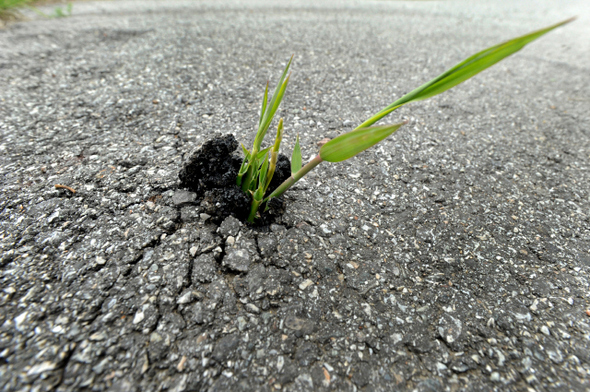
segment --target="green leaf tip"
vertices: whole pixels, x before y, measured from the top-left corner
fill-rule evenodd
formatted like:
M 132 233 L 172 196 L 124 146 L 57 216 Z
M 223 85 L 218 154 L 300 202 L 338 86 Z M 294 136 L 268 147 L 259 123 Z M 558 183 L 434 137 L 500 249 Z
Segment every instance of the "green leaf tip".
M 387 125 L 359 128 L 339 136 L 323 145 L 320 150 L 320 156 L 322 160 L 330 162 L 340 162 L 349 159 L 378 143 L 399 129 L 403 125 L 408 121 L 391 125 Z
M 247 148 L 241 143 L 240 142 L 241 147 L 246 159 L 250 159 L 250 153 L 248 149 L 247 151 Z
M 268 83 L 266 88 L 261 111 L 261 117 L 260 117 L 258 130 L 255 138 L 253 150 L 259 149 L 261 144 L 272 121 L 275 114 L 279 107 L 288 84 L 290 77 L 290 72 L 288 75 L 289 68 L 293 59 L 292 55 L 286 66 L 271 98 L 268 101 Z
M 283 135 L 283 118 L 280 118 L 279 121 L 277 128 L 277 133 L 275 138 L 275 142 L 272 150 L 274 153 L 278 153 L 282 139 Z
M 294 174 L 300 170 L 302 166 L 302 156 L 301 152 L 299 139 L 299 135 L 297 135 L 296 142 L 293 150 L 291 162 L 291 173 Z

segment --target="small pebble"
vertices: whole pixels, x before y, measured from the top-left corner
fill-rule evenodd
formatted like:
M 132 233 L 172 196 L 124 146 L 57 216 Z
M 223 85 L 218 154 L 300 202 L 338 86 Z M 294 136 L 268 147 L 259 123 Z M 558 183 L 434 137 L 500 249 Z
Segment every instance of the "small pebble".
M 299 287 L 301 290 L 305 290 L 308 287 L 312 285 L 313 285 L 313 281 L 310 279 L 308 279 L 304 281 L 299 285 Z
M 249 312 L 257 314 L 260 313 L 260 310 L 256 305 L 249 303 L 245 305 L 245 307 Z
M 133 320 L 133 324 L 137 324 L 144 320 L 144 316 L 145 318 L 143 311 L 139 310 L 135 315 L 134 319 Z

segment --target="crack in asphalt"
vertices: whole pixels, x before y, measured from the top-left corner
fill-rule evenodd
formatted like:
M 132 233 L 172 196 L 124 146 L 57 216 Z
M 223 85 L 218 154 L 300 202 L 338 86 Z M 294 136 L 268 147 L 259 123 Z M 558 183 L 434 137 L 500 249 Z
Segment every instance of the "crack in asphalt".
M 182 160 L 219 130 L 249 144 L 255 134 L 264 82 L 285 66 L 282 52 L 295 53 L 292 80 L 277 115 L 285 122 L 284 152 L 293 149 L 297 133 L 305 159 L 317 153 L 317 142 L 347 132 L 390 99 L 414 88 L 419 74 L 430 74 L 456 61 L 444 48 L 455 47 L 465 53 L 546 24 L 555 12 L 588 12 L 578 0 L 556 10 L 552 2 L 520 2 L 510 6 L 440 4 L 434 9 L 422 2 L 341 3 L 260 7 L 251 2 L 205 1 L 178 4 L 116 3 L 76 3 L 72 18 L 21 23 L 0 31 L 0 114 L 0 373 L 0 389 L 172 391 L 283 390 L 291 392 L 341 390 L 585 390 L 590 371 L 588 308 L 589 237 L 588 112 L 585 102 L 561 97 L 583 97 L 590 85 L 579 68 L 562 66 L 581 58 L 588 29 L 576 21 L 505 62 L 448 93 L 397 112 L 409 125 L 351 161 L 322 165 L 286 194 L 283 214 L 268 227 L 253 228 L 216 214 L 213 193 L 205 204 L 178 185 Z M 529 61 L 548 58 L 557 52 L 562 62 Z M 53 188 L 57 183 L 71 187 L 75 194 Z M 411 26 L 400 36 L 398 26 Z

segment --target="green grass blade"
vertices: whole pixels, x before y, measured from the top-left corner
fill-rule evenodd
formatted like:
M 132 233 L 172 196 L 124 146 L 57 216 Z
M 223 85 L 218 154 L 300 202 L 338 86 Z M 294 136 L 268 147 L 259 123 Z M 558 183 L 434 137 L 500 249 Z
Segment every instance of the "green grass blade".
M 280 145 L 282 141 L 283 133 L 283 118 L 280 118 L 277 128 L 277 134 L 276 132 L 275 142 L 272 148 L 273 153 L 278 153 L 279 151 Z
M 257 156 L 257 160 L 259 160 L 260 161 L 268 152 L 271 148 L 272 147 L 268 147 L 258 153 Z
M 245 160 L 249 160 L 250 158 L 250 151 L 248 150 L 247 149 L 241 142 L 240 144 L 241 146 L 244 154 L 245 156 Z
M 243 160 L 236 179 L 236 184 L 240 187 L 242 183 L 243 175 L 246 174 L 248 168 L 249 162 L 245 159 Z
M 279 91 L 284 83 L 286 76 L 287 78 L 288 71 L 293 59 L 294 55 L 292 55 L 286 66 L 284 71 L 279 81 L 271 99 L 271 104 L 270 106 L 272 107 Z
M 255 192 L 250 191 L 251 197 L 252 197 L 250 213 L 248 218 L 248 222 L 253 223 L 257 215 L 258 210 L 264 196 L 262 188 L 258 188 Z
M 296 173 L 297 172 L 301 169 L 302 165 L 302 156 L 300 147 L 299 136 L 297 135 L 296 143 L 292 154 L 291 165 L 291 170 L 292 174 Z
M 265 107 L 265 111 L 264 115 L 262 119 L 259 123 L 259 127 L 254 143 L 259 148 L 269 127 L 281 101 L 289 78 L 287 76 L 288 71 L 293 59 L 293 55 L 289 61 L 270 100 Z
M 266 185 L 266 180 L 268 172 L 269 161 L 268 159 L 268 155 L 269 154 L 265 155 L 263 159 L 263 163 L 260 170 L 259 180 L 258 187 L 264 189 L 265 183 Z
M 572 18 L 539 30 L 488 48 L 470 57 L 428 82 L 400 98 L 384 109 L 357 127 L 362 128 L 372 125 L 399 107 L 410 102 L 423 100 L 441 93 L 461 83 L 523 48 L 524 46 L 556 28 L 573 21 L 576 18 Z
M 240 143 L 244 156 L 245 156 L 238 173 L 236 182 L 238 186 L 241 186 L 243 181 L 243 176 L 246 174 L 250 167 L 251 163 L 250 161 L 251 157 L 250 151 L 241 143 Z M 244 187 L 247 189 L 246 185 Z
M 267 111 L 265 118 L 262 122 L 262 126 L 259 130 L 255 143 L 258 143 L 258 147 L 259 146 L 266 133 L 269 128 L 273 118 L 280 105 L 288 84 L 290 78 L 290 74 L 285 80 L 278 90 L 276 94 L 272 97 L 271 102 L 268 104 Z
M 249 160 L 247 166 L 245 176 L 242 177 L 241 184 L 242 190 L 245 192 L 252 188 L 252 184 L 256 178 L 255 175 L 258 167 L 258 163 L 255 159 L 254 161 Z
M 258 167 L 254 169 L 253 176 L 251 181 L 249 185 L 249 190 L 251 190 L 253 191 L 257 189 L 257 184 L 260 173 L 260 166 L 258 166 Z
M 268 100 L 268 91 L 269 83 L 267 80 L 267 82 L 263 98 L 263 101 L 260 115 L 259 124 L 259 128 L 262 123 L 263 119 L 265 113 Z
M 278 160 L 278 154 L 283 135 L 283 117 L 279 121 L 277 129 L 277 133 L 275 138 L 275 142 L 270 153 L 270 161 L 267 178 L 266 179 L 266 183 L 264 187 L 264 193 L 268 188 L 274 175 L 276 168 L 276 164 Z
M 322 146 L 319 154 L 322 160 L 333 162 L 340 162 L 348 159 L 356 155 L 381 141 L 393 133 L 406 122 L 392 125 L 387 125 L 356 129 L 345 134 L 339 136 Z
M 275 114 L 281 102 L 287 87 L 290 78 L 290 74 L 289 74 L 281 86 L 277 93 L 277 97 L 276 101 L 274 101 L 270 108 L 269 116 L 269 120 L 271 121 Z M 270 125 L 270 122 L 267 124 Z
M 292 55 L 285 68 L 285 69 L 273 94 L 273 97 L 278 92 L 279 88 L 283 83 L 284 81 L 287 76 L 289 68 L 292 62 L 294 55 Z

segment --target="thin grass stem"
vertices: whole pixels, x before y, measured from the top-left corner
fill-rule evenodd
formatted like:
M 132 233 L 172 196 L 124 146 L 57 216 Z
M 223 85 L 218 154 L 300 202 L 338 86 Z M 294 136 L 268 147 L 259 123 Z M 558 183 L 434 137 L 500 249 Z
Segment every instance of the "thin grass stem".
M 319 154 L 317 156 L 300 169 L 300 170 L 293 174 L 271 193 L 268 197 L 264 199 L 264 202 L 268 202 L 272 198 L 279 196 L 287 190 L 310 171 L 323 161 L 323 160 Z

